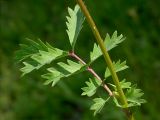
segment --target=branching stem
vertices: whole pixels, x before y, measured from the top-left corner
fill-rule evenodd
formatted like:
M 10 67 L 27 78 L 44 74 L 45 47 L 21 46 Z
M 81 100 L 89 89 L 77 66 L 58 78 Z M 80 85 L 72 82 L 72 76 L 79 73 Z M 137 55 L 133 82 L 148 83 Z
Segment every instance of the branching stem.
M 106 84 L 105 85 L 103 81 L 98 74 L 90 67 L 88 67 L 87 70 L 96 78 L 101 81 L 104 88 L 109 94 L 111 96 L 113 96 L 113 93 L 112 92 Z M 86 62 L 85 62 L 77 55 L 73 52 L 69 52 L 69 56 L 73 57 L 74 58 L 80 62 L 84 65 L 86 65 Z
M 101 37 L 99 32 L 90 14 L 88 10 L 84 4 L 85 3 L 81 0 L 77 0 L 77 2 L 79 5 L 86 18 L 86 19 L 89 24 L 96 39 L 98 44 L 100 47 L 106 62 L 111 73 L 114 83 L 116 86 L 118 93 L 120 97 L 119 96 L 120 101 L 123 105 L 125 108 L 129 107 L 128 106 L 127 100 L 121 87 L 120 84 L 118 77 L 115 70 L 114 69 L 111 59 L 107 51 L 105 45 L 104 47 L 104 43 L 102 37 Z M 130 113 L 131 114 L 126 114 L 128 118 L 128 120 L 134 120 L 133 114 L 131 113 L 129 109 L 127 109 L 124 110 L 128 112 L 124 112 L 126 113 Z

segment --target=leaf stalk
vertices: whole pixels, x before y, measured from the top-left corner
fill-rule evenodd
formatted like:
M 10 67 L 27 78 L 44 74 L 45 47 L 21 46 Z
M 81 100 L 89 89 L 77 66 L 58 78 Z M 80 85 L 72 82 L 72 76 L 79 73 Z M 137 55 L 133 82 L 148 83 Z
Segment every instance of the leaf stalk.
M 107 85 L 105 84 L 104 83 L 102 79 L 100 77 L 91 67 L 87 67 L 87 71 L 91 73 L 93 76 L 99 80 L 100 80 L 100 81 L 102 84 L 104 88 L 109 94 L 111 96 L 113 96 L 113 93 Z M 72 51 L 73 52 L 69 52 L 69 56 L 73 57 L 74 58 L 80 62 L 84 65 L 87 65 L 86 62 L 85 62 L 77 55 Z

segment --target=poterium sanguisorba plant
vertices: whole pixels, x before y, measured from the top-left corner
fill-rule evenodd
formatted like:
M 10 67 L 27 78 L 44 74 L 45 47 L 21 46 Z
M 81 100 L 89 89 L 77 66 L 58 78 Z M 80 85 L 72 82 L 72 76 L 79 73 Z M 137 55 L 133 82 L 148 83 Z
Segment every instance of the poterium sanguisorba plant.
M 141 90 L 136 88 L 136 85 L 131 85 L 131 82 L 127 82 L 124 78 L 120 83 L 116 73 L 124 70 L 128 68 L 125 61 L 121 62 L 119 59 L 117 62 L 111 62 L 108 52 L 120 44 L 125 39 L 122 34 L 118 36 L 116 30 L 111 37 L 108 33 L 103 41 L 102 40 L 96 27 L 89 13 L 82 0 L 78 0 L 78 5 L 76 5 L 74 9 L 68 8 L 69 16 L 65 17 L 67 18 L 66 26 L 67 24 L 67 32 L 71 46 L 70 50 L 66 51 L 56 48 L 52 46 L 48 43 L 44 43 L 40 40 L 34 41 L 29 39 L 28 38 L 24 44 L 20 44 L 21 48 L 20 50 L 16 52 L 16 59 L 18 62 L 22 62 L 24 66 L 20 69 L 22 73 L 22 76 L 26 75 L 34 70 L 38 70 L 42 67 L 54 61 L 56 63 L 54 66 L 48 67 L 46 73 L 40 76 L 45 79 L 44 85 L 47 85 L 51 83 L 53 87 L 62 79 L 82 72 L 87 71 L 91 73 L 94 76 L 87 81 L 86 82 L 86 86 L 82 88 L 82 95 L 85 95 L 89 97 L 94 97 L 96 93 L 99 89 L 97 88 L 103 87 L 108 97 L 100 96 L 96 98 L 93 98 L 93 103 L 90 110 L 94 110 L 94 115 L 100 112 L 103 107 L 104 107 L 108 100 L 112 99 L 116 106 L 122 108 L 126 114 L 129 120 L 133 120 L 134 118 L 132 113 L 129 107 L 139 106 L 143 103 L 145 103 L 145 100 L 141 98 L 143 94 Z M 93 47 L 93 51 L 90 54 L 90 61 L 86 63 L 81 57 L 77 55 L 74 48 L 79 34 L 82 28 L 84 20 L 86 19 L 90 25 L 98 43 L 98 45 L 95 43 Z M 103 54 L 105 59 L 107 63 L 107 67 L 104 73 L 104 77 L 102 79 L 90 66 Z M 112 76 L 114 83 L 107 83 L 107 79 Z M 67 58 L 67 62 L 59 62 L 63 58 Z

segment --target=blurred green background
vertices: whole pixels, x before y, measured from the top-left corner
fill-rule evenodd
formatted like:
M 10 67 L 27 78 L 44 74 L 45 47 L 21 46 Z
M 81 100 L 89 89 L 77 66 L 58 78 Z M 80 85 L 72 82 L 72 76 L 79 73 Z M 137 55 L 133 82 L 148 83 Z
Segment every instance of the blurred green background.
M 67 7 L 69 6 L 73 8 L 75 4 L 75 0 L 0 0 L 0 120 L 124 120 L 124 116 L 122 112 L 111 103 L 107 104 L 100 114 L 94 117 L 93 112 L 88 109 L 91 103 L 91 98 L 80 96 L 81 92 L 81 87 L 85 86 L 85 81 L 88 80 L 89 73 L 83 73 L 61 81 L 56 87 L 46 86 L 43 85 L 43 80 L 39 77 L 40 73 L 35 72 L 22 78 L 20 76 L 19 66 L 15 64 L 14 57 L 15 51 L 20 48 L 18 44 L 23 42 L 26 38 L 35 39 L 39 38 L 43 41 L 46 41 L 59 48 L 66 50 L 70 48 L 68 38 L 65 31 L 66 27 L 65 23 L 67 12 Z M 112 34 L 116 30 L 128 38 L 118 47 L 110 52 L 111 58 L 114 60 L 126 60 L 131 69 L 117 75 L 119 75 L 122 80 L 125 77 L 133 83 L 137 83 L 139 88 L 143 90 L 145 94 L 144 97 L 148 102 L 140 108 L 136 109 L 135 115 L 138 120 L 160 120 L 159 108 L 160 100 L 160 0 L 101 0 L 97 1 L 89 0 L 85 1 L 104 39 L 106 33 Z M 93 46 L 94 38 L 88 24 L 85 22 L 83 29 L 78 40 L 76 48 L 78 55 L 82 56 L 86 62 L 89 61 L 89 51 L 91 51 Z M 105 67 L 105 63 L 102 56 L 92 67 L 102 76 L 104 73 Z

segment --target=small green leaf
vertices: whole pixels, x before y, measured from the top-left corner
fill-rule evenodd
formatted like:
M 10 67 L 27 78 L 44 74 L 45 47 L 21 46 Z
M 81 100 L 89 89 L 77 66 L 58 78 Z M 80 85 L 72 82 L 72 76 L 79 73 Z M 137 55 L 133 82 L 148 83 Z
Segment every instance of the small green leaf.
M 90 97 L 94 95 L 95 94 L 97 89 L 102 83 L 102 82 L 95 78 L 93 79 L 89 79 L 89 81 L 85 82 L 87 86 L 88 87 L 84 87 L 82 88 L 83 92 L 82 95 L 86 95 Z
M 125 79 L 121 81 L 120 84 L 121 88 L 124 89 L 131 88 L 131 82 L 126 82 L 126 79 Z M 116 91 L 117 91 L 116 86 L 110 83 L 108 83 L 112 86 L 113 86 Z
M 112 49 L 117 46 L 119 45 L 117 44 L 120 44 L 123 40 L 124 42 L 125 38 L 124 39 L 122 34 L 119 36 L 117 36 L 117 31 L 115 31 L 112 36 L 111 38 L 108 33 L 107 33 L 106 37 L 104 41 L 104 45 L 106 46 L 106 50 L 108 51 Z M 90 53 L 90 55 L 91 63 L 95 61 L 96 59 L 102 55 L 102 53 L 100 47 L 95 44 L 94 45 L 93 52 Z
M 121 63 L 120 64 L 120 60 L 115 63 L 114 61 L 113 64 L 114 68 L 116 72 L 117 72 L 127 69 L 129 67 L 126 65 L 126 61 L 125 61 Z M 111 74 L 109 70 L 109 68 L 107 68 L 105 72 L 105 78 L 109 77 Z
M 131 88 L 127 90 L 126 95 L 125 93 L 128 103 L 129 101 L 129 107 L 134 106 L 139 106 L 143 103 L 147 103 L 145 102 L 147 101 L 141 98 L 143 95 L 144 94 L 141 89 L 137 89 L 136 86 L 132 86 Z
M 92 105 L 90 109 L 93 110 L 94 110 L 94 115 L 95 115 L 101 111 L 105 104 L 110 98 L 110 97 L 106 100 L 102 98 L 97 98 L 93 99 L 94 104 Z
M 79 70 L 80 70 L 80 69 L 83 65 L 79 63 L 74 62 L 70 60 L 67 60 L 68 64 L 61 62 L 58 63 L 58 65 L 62 67 L 64 69 L 71 73 L 75 72 Z
M 54 86 L 60 79 L 71 76 L 72 75 L 77 74 L 86 70 L 87 66 L 88 65 L 83 65 L 79 63 L 74 62 L 70 60 L 67 60 L 67 64 L 62 62 L 57 63 L 58 67 L 59 66 L 56 70 L 56 68 L 52 68 L 46 69 L 50 72 L 43 75 L 42 74 L 42 78 L 43 78 L 47 79 L 45 83 L 43 84 L 47 85 L 51 83 L 52 83 L 52 86 Z
M 141 89 L 137 89 L 135 85 L 133 86 L 132 87 L 130 82 L 128 82 L 122 81 L 121 84 L 123 86 L 120 86 L 124 89 L 126 89 L 125 95 L 128 102 L 128 107 L 139 106 L 143 103 L 144 103 L 146 102 L 147 101 L 141 98 L 143 95 L 144 94 Z M 119 103 L 117 99 L 117 98 L 114 97 L 114 101 L 116 105 L 116 106 L 124 108 L 124 106 Z
M 19 62 L 24 61 L 26 62 L 23 62 L 24 66 L 25 67 L 21 68 L 22 74 L 22 76 L 31 72 L 36 69 L 36 70 L 47 64 L 51 63 L 53 61 L 62 57 L 64 57 L 68 55 L 68 53 L 57 48 L 52 47 L 52 46 L 47 43 L 45 44 L 40 40 L 39 40 L 36 42 L 31 40 L 27 40 L 27 43 L 20 46 L 22 47 L 21 50 L 18 51 L 17 54 L 16 60 L 19 60 Z
M 90 58 L 92 62 L 96 60 L 98 57 L 102 55 L 102 53 L 99 47 L 99 45 L 98 47 L 95 43 L 94 45 L 93 52 L 90 53 Z
M 122 89 L 126 89 L 131 88 L 131 82 L 126 82 L 126 79 L 125 79 L 121 81 L 120 84 Z
M 57 60 L 55 59 L 59 58 L 63 56 L 66 56 L 68 54 L 66 53 L 65 53 L 61 50 L 56 48 L 52 49 L 48 48 L 48 51 L 42 51 L 40 50 L 38 54 L 35 54 L 30 57 L 37 62 L 42 66 L 46 64 L 48 64 L 54 60 Z
M 28 63 L 24 62 L 23 63 L 25 66 L 19 70 L 22 71 L 22 76 L 23 76 L 28 73 L 29 73 L 36 68 L 35 67 L 35 66 L 32 65 Z
M 25 44 L 20 44 L 20 51 L 19 49 L 16 53 L 15 60 L 18 62 L 20 62 L 25 59 L 39 52 L 39 50 L 43 50 L 43 51 L 47 50 L 47 47 L 39 38 L 36 42 L 32 40 L 27 38 L 27 41 L 26 39 Z
M 116 106 L 122 108 L 123 108 L 123 104 L 122 106 L 118 101 L 116 97 L 113 97 L 113 100 Z
M 119 36 L 117 36 L 117 31 L 115 31 L 112 36 L 111 38 L 109 35 L 110 34 L 107 34 L 105 39 L 104 42 L 105 46 L 106 44 L 107 51 L 111 50 L 112 49 L 117 46 L 119 45 L 117 44 L 119 44 L 125 40 L 125 37 L 124 39 L 122 34 Z
M 47 85 L 51 83 L 52 81 L 52 86 L 54 86 L 61 78 L 65 76 L 65 75 L 53 68 L 48 68 L 47 71 L 48 69 L 49 73 L 42 75 L 42 79 L 43 78 L 48 80 L 43 83 L 46 85 Z
M 73 50 L 74 50 L 75 44 L 77 40 L 77 38 L 81 29 L 82 29 L 82 25 L 84 21 L 85 18 L 84 17 L 83 13 L 81 11 L 79 6 L 77 4 L 74 9 L 73 11 L 71 8 L 68 8 L 68 10 L 69 16 L 65 17 L 67 18 L 66 26 L 67 24 L 67 32 L 69 39 L 71 45 Z

